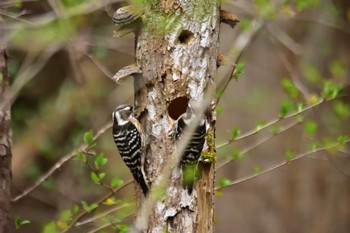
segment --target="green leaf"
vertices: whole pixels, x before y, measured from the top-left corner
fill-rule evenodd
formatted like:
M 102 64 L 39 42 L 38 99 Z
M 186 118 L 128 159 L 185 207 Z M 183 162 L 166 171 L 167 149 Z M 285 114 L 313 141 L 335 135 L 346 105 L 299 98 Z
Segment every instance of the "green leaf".
M 19 229 L 21 226 L 31 223 L 30 221 L 25 219 L 23 220 L 18 216 L 16 216 L 15 219 L 15 223 L 16 229 Z
M 297 106 L 297 111 L 300 112 L 304 109 L 304 104 L 302 103 L 298 103 Z
M 348 136 L 342 135 L 340 136 L 339 136 L 337 140 L 340 146 L 342 146 L 347 142 L 348 138 Z
M 240 21 L 238 25 L 243 31 L 248 31 L 251 27 L 251 21 L 247 19 L 243 18 L 244 19 L 240 19 Z
M 223 94 L 223 90 L 219 89 L 217 92 L 217 98 L 221 98 Z
M 322 77 L 318 69 L 311 65 L 305 65 L 307 66 L 303 67 L 302 72 L 306 79 L 307 80 L 311 83 L 315 84 L 320 82 L 322 79 Z
M 72 208 L 72 212 L 74 215 L 78 213 L 80 208 L 79 207 L 77 204 L 74 204 Z
M 254 173 L 254 174 L 258 174 L 262 171 L 261 167 L 256 165 L 256 167 L 255 165 L 253 169 Z
M 87 212 L 90 212 L 89 207 L 89 205 L 84 201 L 81 202 L 82 204 L 83 209 Z
M 318 126 L 316 122 L 309 120 L 310 121 L 306 121 L 304 125 L 304 130 L 306 134 L 313 135 L 316 133 Z
M 223 109 L 222 107 L 218 106 L 216 106 L 216 113 L 218 116 L 222 113 Z
M 80 202 L 82 203 L 82 206 L 84 210 L 88 213 L 89 213 L 98 207 L 99 206 L 95 203 L 94 203 L 90 205 L 89 205 L 84 201 Z
M 336 98 L 341 90 L 342 90 L 343 86 L 344 85 L 338 84 L 336 84 L 330 81 L 328 81 L 324 82 L 324 83 L 322 95 L 325 99 L 330 100 Z
M 269 19 L 273 19 L 276 17 L 277 13 L 277 9 L 271 1 L 267 0 L 254 0 L 255 6 L 257 7 L 259 14 L 265 18 Z
M 231 157 L 231 158 L 235 159 L 239 159 L 243 158 L 244 154 L 240 151 L 233 151 Z
M 84 163 L 88 162 L 87 161 L 86 154 L 84 152 L 78 151 L 76 153 L 77 158 Z
M 95 160 L 95 167 L 97 170 L 101 168 L 101 167 L 107 163 L 108 159 L 106 158 L 105 157 L 103 153 L 99 153 Z
M 67 209 L 68 210 L 63 210 L 60 215 L 60 220 L 67 222 L 71 220 L 72 220 L 72 214 L 71 210 Z
M 266 127 L 267 121 L 266 120 L 262 120 L 257 122 L 257 127 L 256 125 L 257 130 L 261 130 L 265 125 Z
M 120 203 L 121 200 L 117 200 L 113 197 L 107 199 L 102 203 L 105 205 L 112 206 L 110 205 L 115 205 L 119 203 Z
M 284 118 L 288 113 L 291 109 L 292 107 L 292 103 L 290 101 L 286 101 L 282 103 L 280 110 L 279 116 L 280 118 Z
M 245 68 L 245 64 L 243 63 L 238 63 L 233 73 L 232 77 L 236 80 L 238 80 L 238 77 L 243 73 Z
M 92 52 L 95 58 L 101 60 L 99 59 L 104 59 L 108 54 L 108 49 L 107 49 L 103 47 L 98 47 L 94 48 L 93 46 Z
M 235 127 L 231 132 L 231 139 L 235 139 L 237 137 L 241 134 L 241 130 L 239 128 Z
M 66 7 L 69 8 L 73 8 L 71 7 L 77 6 L 82 3 L 83 3 L 83 0 L 62 0 L 62 4 Z
M 121 186 L 124 182 L 123 180 L 117 178 L 113 178 L 111 182 L 111 187 L 113 188 Z
M 129 226 L 124 224 L 121 224 L 116 226 L 116 230 L 118 230 L 118 232 L 123 233 L 125 233 L 129 231 Z
M 45 225 L 44 228 L 43 233 L 57 233 L 59 232 L 55 222 L 53 221 L 51 221 L 51 222 Z
M 91 172 L 90 176 L 92 180 L 94 183 L 99 184 L 101 183 L 100 180 L 99 176 L 94 172 Z
M 300 10 L 306 10 L 310 8 L 315 7 L 319 5 L 319 0 L 297 0 L 296 3 L 297 8 Z
M 93 134 L 90 130 L 89 132 L 85 132 L 83 137 L 84 143 L 88 145 L 88 146 L 92 146 L 94 145 Z
M 333 108 L 337 115 L 338 115 L 343 118 L 345 118 L 350 117 L 350 106 L 349 104 L 345 104 L 345 103 L 341 101 L 337 101 L 333 104 Z
M 318 148 L 318 144 L 316 143 L 312 143 L 311 146 L 311 150 L 314 151 Z
M 102 172 L 103 173 L 99 173 L 98 176 L 101 182 L 103 179 L 106 175 L 106 173 Z
M 22 1 L 20 0 L 15 0 L 12 5 L 12 7 L 17 8 L 18 9 L 22 7 Z
M 222 187 L 220 188 L 225 187 L 231 184 L 231 180 L 227 178 L 222 178 L 220 179 L 219 180 L 219 186 Z
M 347 72 L 346 67 L 346 66 L 343 62 L 339 61 L 333 61 L 330 65 L 330 67 L 329 68 L 332 75 L 337 78 L 341 78 L 345 76 Z
M 285 153 L 285 158 L 288 160 L 286 161 L 291 161 L 293 158 L 294 154 L 291 150 L 287 150 Z
M 273 125 L 269 130 L 271 133 L 276 134 L 280 133 L 282 131 L 282 127 L 278 125 Z
M 299 123 L 303 122 L 304 118 L 304 116 L 300 114 L 299 113 L 296 117 L 296 118 L 298 122 Z
M 98 207 L 98 204 L 94 203 L 89 206 L 90 212 Z
M 288 79 L 284 79 L 281 81 L 281 85 L 285 91 L 289 94 L 291 98 L 296 99 L 298 96 L 299 92 L 298 90 L 292 81 L 293 80 Z

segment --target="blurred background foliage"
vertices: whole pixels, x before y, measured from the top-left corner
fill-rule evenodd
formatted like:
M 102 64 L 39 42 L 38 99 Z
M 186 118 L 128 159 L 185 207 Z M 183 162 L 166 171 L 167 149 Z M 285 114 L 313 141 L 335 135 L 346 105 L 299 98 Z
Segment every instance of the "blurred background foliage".
M 243 183 L 228 185 L 233 181 L 257 174 L 286 160 L 292 160 L 294 156 L 329 144 L 350 134 L 349 42 L 350 34 L 350 3 L 346 0 L 258 0 L 246 1 L 222 1 L 222 8 L 239 16 L 240 22 L 233 31 L 228 25 L 221 24 L 220 53 L 236 59 L 241 40 L 249 40 L 239 61 L 242 67 L 241 74 L 233 77 L 224 90 L 222 81 L 218 81 L 218 93 L 220 100 L 218 107 L 217 131 L 218 159 L 216 213 L 216 232 L 302 232 L 313 233 L 348 232 L 350 228 L 350 147 L 346 145 L 335 152 L 330 150 L 315 153 Z M 63 166 L 41 185 L 27 196 L 13 203 L 13 217 L 19 229 L 13 232 L 40 232 L 51 233 L 64 231 L 80 211 L 88 212 L 97 207 L 93 203 L 109 191 L 101 180 L 115 187 L 130 179 L 130 174 L 118 155 L 109 129 L 92 144 L 90 139 L 100 128 L 110 121 L 112 110 L 120 104 L 133 102 L 132 77 L 116 85 L 110 78 L 119 69 L 134 62 L 134 36 L 130 34 L 120 38 L 113 38 L 114 27 L 111 17 L 116 9 L 126 3 L 121 1 L 83 0 L 44 1 L 26 0 L 5 0 L 0 2 L 0 13 L 4 21 L 1 27 L 5 34 L 9 56 L 9 70 L 13 84 L 7 100 L 13 102 L 12 113 L 13 145 L 13 197 L 34 183 L 61 158 L 79 147 L 82 143 L 91 143 L 87 154 L 104 154 L 99 157 L 81 154 Z M 97 215 L 112 207 L 117 210 L 72 232 L 125 232 L 132 218 L 128 217 L 132 211 L 133 189 L 132 185 L 118 192 L 115 197 L 98 206 Z M 224 146 L 220 145 L 249 131 L 263 127 L 272 120 L 293 113 L 313 103 L 317 106 L 303 114 L 283 120 L 242 140 Z M 230 66 L 219 67 L 217 81 L 230 79 Z

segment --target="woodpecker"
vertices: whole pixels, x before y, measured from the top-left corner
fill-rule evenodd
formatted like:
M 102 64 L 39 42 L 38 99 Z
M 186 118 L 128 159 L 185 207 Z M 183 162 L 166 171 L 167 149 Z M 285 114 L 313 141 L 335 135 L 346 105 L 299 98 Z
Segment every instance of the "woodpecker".
M 142 10 L 138 7 L 134 5 L 129 5 L 122 7 L 118 8 L 114 14 L 113 15 L 113 22 L 118 26 L 129 24 L 133 22 L 138 19 L 141 15 L 142 14 Z
M 136 181 L 141 187 L 144 194 L 146 196 L 149 190 L 144 170 L 144 142 L 145 144 L 144 135 L 140 123 L 133 116 L 133 107 L 129 105 L 120 105 L 114 110 L 112 115 L 113 119 L 113 137 L 119 152 L 123 160 L 131 172 L 133 176 Z
M 140 6 L 134 5 L 129 5 L 122 7 L 118 8 L 114 14 L 113 15 L 112 19 L 116 27 L 117 26 L 118 27 L 116 35 L 118 37 L 120 37 L 129 33 L 134 32 L 136 35 L 139 30 L 141 23 L 141 18 L 140 18 L 143 12 L 143 10 Z
M 207 128 L 205 117 L 203 113 L 200 109 L 199 102 L 192 100 L 190 100 L 187 109 L 185 113 L 180 116 L 176 123 L 176 129 L 175 127 L 174 137 L 176 141 L 180 140 L 184 131 L 188 125 L 192 124 L 195 118 L 200 118 L 198 125 L 195 130 L 184 151 L 181 158 L 182 174 L 182 178 L 183 186 L 191 195 L 196 176 L 196 168 L 204 146 L 205 139 Z

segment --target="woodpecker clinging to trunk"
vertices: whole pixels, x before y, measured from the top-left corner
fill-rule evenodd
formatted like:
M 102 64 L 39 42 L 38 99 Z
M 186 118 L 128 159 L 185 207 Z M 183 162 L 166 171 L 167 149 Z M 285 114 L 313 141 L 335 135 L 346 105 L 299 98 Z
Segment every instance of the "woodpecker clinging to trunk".
M 182 177 L 183 187 L 187 189 L 189 194 L 192 194 L 193 187 L 196 177 L 196 168 L 204 146 L 206 133 L 207 129 L 207 124 L 203 110 L 199 102 L 194 100 L 190 100 L 187 109 L 185 113 L 181 115 L 177 121 L 174 136 L 175 140 L 178 141 L 181 139 L 182 134 L 188 125 L 193 124 L 195 118 L 199 118 L 199 123 L 188 142 L 186 147 L 182 155 L 181 159 L 182 173 Z
M 141 187 L 144 194 L 146 196 L 149 190 L 144 170 L 144 142 L 145 144 L 144 136 L 141 125 L 133 116 L 133 107 L 129 105 L 119 105 L 113 112 L 113 137 L 118 149 L 121 156 L 123 160 L 131 172 L 134 178 Z
M 143 12 L 142 6 L 138 6 L 133 4 L 132 5 L 128 5 L 120 8 L 116 10 L 116 11 L 113 15 L 112 19 L 114 23 L 117 27 L 118 28 L 117 30 L 116 37 L 120 37 L 129 33 L 134 32 L 136 35 L 138 31 L 139 30 L 142 23 L 141 16 Z

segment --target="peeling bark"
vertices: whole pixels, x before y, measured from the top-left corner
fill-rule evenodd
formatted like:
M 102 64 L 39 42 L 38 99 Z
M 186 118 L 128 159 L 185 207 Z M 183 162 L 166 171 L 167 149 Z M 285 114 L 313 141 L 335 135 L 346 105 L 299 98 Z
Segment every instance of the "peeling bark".
M 216 72 L 219 41 L 220 7 L 219 1 L 213 0 L 195 0 L 191 1 L 175 0 L 160 0 L 160 4 L 156 1 L 145 6 L 144 14 L 142 18 L 144 25 L 138 34 L 136 50 L 136 63 L 142 70 L 142 78 L 135 78 L 135 106 L 137 110 L 136 115 L 142 124 L 147 136 L 146 165 L 145 169 L 149 180 L 152 186 L 156 186 L 163 169 L 174 149 L 173 133 L 176 121 L 168 115 L 168 105 L 176 98 L 185 96 L 189 99 L 201 100 L 207 88 L 213 85 Z M 172 173 L 167 191 L 168 195 L 165 200 L 158 201 L 150 216 L 147 232 L 214 232 L 213 224 L 214 202 L 213 190 L 214 186 L 215 136 L 214 129 L 215 117 L 215 93 L 211 93 L 211 106 L 208 120 L 211 125 L 202 155 L 209 156 L 205 161 L 200 163 L 201 177 L 195 184 L 193 194 L 189 195 L 183 188 L 181 181 L 181 171 L 176 167 Z M 176 107 L 186 109 L 181 106 Z
M 0 112 L 0 233 L 6 233 L 10 232 L 10 197 L 11 175 L 11 141 L 10 136 L 11 132 L 10 127 L 10 110 L 6 108 Z M 7 55 L 3 44 L 0 37 L 0 102 L 4 101 L 4 97 L 8 89 L 9 85 L 9 78 L 7 70 Z M 0 20 L 1 23 L 1 17 Z

